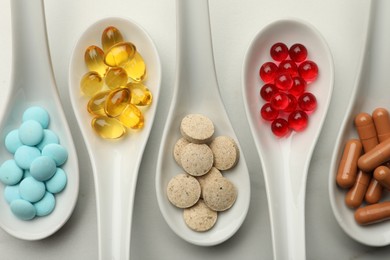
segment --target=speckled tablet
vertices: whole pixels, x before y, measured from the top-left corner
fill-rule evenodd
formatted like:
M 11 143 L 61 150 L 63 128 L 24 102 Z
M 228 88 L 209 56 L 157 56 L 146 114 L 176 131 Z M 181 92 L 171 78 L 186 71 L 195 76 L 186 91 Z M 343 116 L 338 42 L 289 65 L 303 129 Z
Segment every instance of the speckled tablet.
M 214 125 L 212 121 L 207 117 L 203 115 L 197 114 L 189 114 L 182 119 L 180 127 L 181 134 L 190 142 L 195 143 L 206 143 L 210 141 L 214 133 Z
M 184 147 L 188 144 L 189 144 L 189 141 L 183 137 L 184 138 L 181 138 L 176 142 L 174 147 L 173 154 L 175 160 L 177 164 L 181 166 L 181 154 Z
M 212 167 L 209 172 L 204 175 L 197 177 L 196 177 L 200 184 L 201 188 L 201 197 L 203 197 L 203 191 L 204 187 L 208 182 L 212 181 L 216 178 L 220 178 L 224 176 L 222 174 L 217 168 L 213 167 Z
M 201 176 L 205 174 L 210 170 L 213 165 L 213 154 L 211 150 L 208 145 L 204 144 L 199 144 L 189 143 L 182 149 L 181 158 L 181 164 L 184 170 L 189 174 L 193 176 Z
M 167 188 L 167 195 L 170 202 L 177 207 L 182 208 L 187 208 L 193 206 L 199 199 L 201 190 L 200 185 L 196 178 L 184 173 L 174 176 L 169 182 Z
M 214 155 L 214 167 L 215 167 L 220 170 L 226 170 L 230 169 L 236 165 L 238 161 L 239 157 L 239 150 L 235 140 L 227 136 L 217 136 L 209 145 Z
M 234 203 L 237 197 L 237 192 L 236 188 L 233 183 L 223 176 L 222 178 L 216 178 L 209 182 L 204 186 L 203 193 L 203 197 L 204 201 L 207 205 L 207 206 L 216 211 L 224 211 L 230 208 Z
M 184 210 L 183 214 L 184 220 L 188 227 L 195 231 L 201 232 L 206 231 L 212 228 L 215 224 L 217 220 L 218 214 L 217 212 L 209 208 L 203 201 L 204 200 L 199 200 L 195 205 L 189 208 L 185 209 Z

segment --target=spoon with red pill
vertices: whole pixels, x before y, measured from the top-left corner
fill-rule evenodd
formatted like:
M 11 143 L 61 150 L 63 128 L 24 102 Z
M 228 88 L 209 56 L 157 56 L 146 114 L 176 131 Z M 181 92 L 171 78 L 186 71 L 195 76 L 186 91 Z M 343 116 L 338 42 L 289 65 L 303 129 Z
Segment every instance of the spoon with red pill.
M 301 20 L 295 19 L 277 20 L 264 27 L 255 37 L 248 48 L 243 65 L 243 95 L 246 113 L 254 140 L 261 160 L 266 187 L 272 234 L 274 259 L 305 259 L 305 194 L 307 173 L 312 154 L 326 116 L 333 88 L 334 76 L 333 60 L 329 48 L 320 33 L 311 25 Z M 259 93 L 261 86 L 265 84 L 260 74 L 265 73 L 258 69 L 265 63 L 270 61 L 276 64 L 282 63 L 284 58 L 290 60 L 283 63 L 283 71 L 294 70 L 286 80 L 280 77 L 275 82 L 280 86 L 275 88 L 269 86 L 260 92 L 265 96 L 273 94 L 269 101 L 264 101 Z M 272 85 L 272 71 L 267 71 L 268 83 Z M 309 68 L 300 68 L 311 60 Z M 274 43 L 284 43 L 286 47 L 281 46 Z M 274 105 L 284 107 L 278 110 Z M 301 108 L 306 104 L 307 110 Z M 304 95 L 310 98 L 300 98 Z M 270 69 L 275 67 L 268 64 Z M 309 92 L 317 99 L 313 99 Z

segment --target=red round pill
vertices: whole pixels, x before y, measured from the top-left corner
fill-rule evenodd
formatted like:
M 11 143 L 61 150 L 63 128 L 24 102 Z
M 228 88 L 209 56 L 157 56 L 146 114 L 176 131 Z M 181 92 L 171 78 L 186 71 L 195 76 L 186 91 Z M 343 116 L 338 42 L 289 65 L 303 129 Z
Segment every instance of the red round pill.
M 288 124 L 290 128 L 298 132 L 303 130 L 307 127 L 308 123 L 308 116 L 304 111 L 300 110 L 296 110 L 289 115 L 288 120 Z
M 308 82 L 312 82 L 313 81 L 317 78 L 318 74 L 318 67 L 316 63 L 312 61 L 308 60 L 306 60 L 299 65 L 298 70 L 301 77 Z
M 283 137 L 287 135 L 290 131 L 288 124 L 288 122 L 284 119 L 282 118 L 278 118 L 274 120 L 271 125 L 271 130 L 273 133 L 275 135 L 279 137 Z
M 315 110 L 317 106 L 317 102 L 316 98 L 312 93 L 306 92 L 299 97 L 298 102 L 299 107 L 304 111 L 311 112 Z
M 270 52 L 271 57 L 276 61 L 282 61 L 286 59 L 288 57 L 289 53 L 288 47 L 283 43 L 281 42 L 277 42 L 271 47 Z
M 264 85 L 263 85 L 261 89 L 260 90 L 260 96 L 266 101 L 270 101 L 273 95 L 274 95 L 280 91 L 278 89 L 274 84 L 268 83 Z
M 278 116 L 280 111 L 273 109 L 270 103 L 267 103 L 263 105 L 260 111 L 261 116 L 264 120 L 271 121 L 275 120 Z
M 289 52 L 290 58 L 294 61 L 299 63 L 300 62 L 304 62 L 302 61 L 306 60 L 308 52 L 305 46 L 299 43 L 295 43 L 297 44 L 294 44 L 290 47 Z
M 271 62 L 265 62 L 261 67 L 259 71 L 260 78 L 266 83 L 268 83 L 273 82 L 276 75 L 277 75 L 278 67 L 275 63 Z

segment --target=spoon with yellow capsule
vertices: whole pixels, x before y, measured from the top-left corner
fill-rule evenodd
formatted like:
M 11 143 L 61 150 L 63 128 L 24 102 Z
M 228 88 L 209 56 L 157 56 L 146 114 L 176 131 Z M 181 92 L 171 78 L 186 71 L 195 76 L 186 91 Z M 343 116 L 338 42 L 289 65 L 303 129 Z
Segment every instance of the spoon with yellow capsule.
M 69 69 L 69 89 L 72 106 L 89 154 L 93 170 L 96 196 L 99 252 L 99 259 L 103 260 L 110 259 L 129 259 L 130 253 L 130 241 L 133 206 L 138 171 L 153 123 L 158 101 L 161 78 L 161 68 L 159 56 L 152 40 L 142 28 L 130 20 L 115 17 L 99 20 L 86 29 L 77 42 L 72 54 Z M 144 82 L 152 94 L 153 99 L 150 105 L 142 111 L 143 120 L 138 115 L 135 123 L 131 120 L 125 122 L 119 118 L 126 113 L 135 113 L 133 105 L 126 106 L 125 110 L 116 113 L 121 103 L 128 102 L 130 98 L 129 89 L 135 94 L 140 91 L 144 91 L 141 83 L 137 83 L 137 79 L 133 78 L 126 88 L 120 88 L 113 91 L 109 88 L 95 96 L 91 101 L 80 88 L 80 82 L 88 69 L 86 65 L 84 56 L 87 48 L 92 45 L 100 45 L 103 30 L 111 26 L 117 28 L 121 33 L 126 42 L 131 42 L 131 44 L 116 42 L 114 36 L 113 42 L 108 42 L 109 47 L 102 47 L 107 56 L 113 54 L 113 61 L 119 63 L 123 57 L 117 55 L 134 55 L 125 50 L 133 45 L 146 63 L 147 77 Z M 106 107 L 116 118 L 98 114 L 103 112 L 102 103 L 108 98 L 109 102 Z M 118 122 L 118 118 L 123 123 L 131 125 L 139 130 L 128 129 Z M 122 54 L 115 54 L 112 48 Z M 90 112 L 96 115 L 92 116 L 87 110 L 87 105 Z M 101 59 L 103 57 L 95 57 L 92 52 L 92 57 Z M 142 99 L 137 102 L 148 102 Z M 111 83 L 104 82 L 111 87 Z

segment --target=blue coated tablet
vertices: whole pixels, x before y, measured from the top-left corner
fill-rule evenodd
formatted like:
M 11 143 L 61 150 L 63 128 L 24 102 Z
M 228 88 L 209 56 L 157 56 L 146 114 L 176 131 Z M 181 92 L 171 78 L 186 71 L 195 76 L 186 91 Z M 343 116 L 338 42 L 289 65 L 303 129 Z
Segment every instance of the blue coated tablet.
M 38 181 L 32 177 L 27 177 L 21 181 L 19 187 L 19 191 L 21 198 L 33 203 L 38 201 L 42 199 L 45 194 L 46 190 L 45 184 L 42 182 Z
M 38 144 L 35 146 L 42 151 L 42 150 L 47 144 L 56 143 L 54 144 L 59 144 L 59 139 L 57 135 L 57 134 L 52 131 L 48 129 L 44 129 L 43 132 L 43 137 L 42 141 Z
M 39 181 L 45 181 L 49 179 L 55 174 L 57 169 L 55 161 L 50 157 L 42 155 L 42 156 L 37 157 L 34 161 L 32 161 L 30 168 L 30 173 L 32 177 Z
M 9 204 L 13 201 L 17 199 L 21 199 L 19 192 L 19 185 L 17 184 L 18 185 L 13 185 L 11 186 L 7 185 L 4 190 L 4 196 L 6 200 Z
M 48 127 L 50 119 L 48 112 L 43 108 L 38 106 L 33 106 L 25 110 L 24 114 L 23 112 L 22 121 L 24 122 L 30 120 L 34 120 L 40 123 L 42 127 L 46 129 Z
M 18 129 L 14 129 L 6 135 L 5 142 L 5 146 L 7 150 L 8 151 L 13 154 L 14 154 L 19 147 L 23 145 L 19 138 L 19 134 Z
M 18 199 L 11 202 L 10 207 L 13 214 L 20 219 L 25 220 L 29 220 L 33 219 L 36 215 L 36 209 L 33 204 L 25 200 L 21 199 Z
M 45 216 L 49 214 L 54 210 L 55 206 L 55 198 L 53 194 L 49 192 L 46 192 L 43 198 L 39 201 L 35 203 L 34 204 L 34 205 L 36 209 L 36 215 L 39 216 Z
M 18 183 L 19 183 L 23 176 L 23 170 L 16 164 L 15 160 L 11 159 L 10 159 L 6 161 L 0 166 L 0 180 L 3 184 L 8 185 L 14 185 Z
M 34 120 L 28 120 L 26 121 L 20 125 L 18 133 L 19 133 L 19 138 L 22 143 L 26 145 L 33 146 L 37 145 L 38 144 L 42 141 L 44 133 L 43 134 L 43 129 L 40 123 Z
M 39 149 L 38 148 L 24 145 L 17 149 L 14 155 L 14 159 L 15 159 L 17 165 L 21 168 L 27 170 L 29 170 L 31 164 L 33 160 L 41 155 L 41 153 Z
M 67 182 L 67 178 L 66 174 L 64 170 L 60 168 L 57 168 L 57 170 L 53 177 L 47 181 L 46 182 L 46 187 L 47 191 L 48 191 L 55 194 L 61 192 L 66 186 Z
M 45 146 L 42 151 L 42 155 L 50 157 L 55 161 L 57 166 L 60 166 L 65 163 L 68 157 L 68 153 L 67 151 L 62 145 L 58 144 L 49 144 Z

